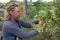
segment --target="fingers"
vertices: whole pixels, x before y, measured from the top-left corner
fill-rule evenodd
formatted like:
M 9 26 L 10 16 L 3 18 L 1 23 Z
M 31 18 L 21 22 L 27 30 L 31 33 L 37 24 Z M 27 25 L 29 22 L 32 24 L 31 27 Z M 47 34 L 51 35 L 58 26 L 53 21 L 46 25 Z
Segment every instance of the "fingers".
M 42 27 L 43 30 L 46 26 L 46 23 L 44 23 Z

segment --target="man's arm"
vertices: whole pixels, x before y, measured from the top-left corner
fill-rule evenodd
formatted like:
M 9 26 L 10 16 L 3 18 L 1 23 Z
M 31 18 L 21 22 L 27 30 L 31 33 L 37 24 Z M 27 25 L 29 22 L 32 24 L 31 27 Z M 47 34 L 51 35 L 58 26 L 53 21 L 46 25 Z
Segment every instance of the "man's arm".
M 38 24 L 38 21 L 35 20 L 35 21 L 28 23 L 22 20 L 20 20 L 21 27 L 22 26 L 28 28 L 32 28 L 33 24 Z
M 22 26 L 28 28 L 32 28 L 32 27 L 31 23 L 26 22 L 22 20 L 20 20 L 21 27 Z
M 7 27 L 6 30 L 7 32 L 12 34 L 16 36 L 21 38 L 25 38 L 34 36 L 39 32 L 37 30 L 33 30 L 28 32 L 26 32 L 20 28 L 16 26 L 12 25 L 4 25 Z

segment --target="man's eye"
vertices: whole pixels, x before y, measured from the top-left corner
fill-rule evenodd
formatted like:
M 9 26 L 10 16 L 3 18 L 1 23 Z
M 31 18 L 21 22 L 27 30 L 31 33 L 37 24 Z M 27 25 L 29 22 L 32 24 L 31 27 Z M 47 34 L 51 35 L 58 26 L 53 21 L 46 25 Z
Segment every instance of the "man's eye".
M 18 12 L 20 12 L 19 10 Z

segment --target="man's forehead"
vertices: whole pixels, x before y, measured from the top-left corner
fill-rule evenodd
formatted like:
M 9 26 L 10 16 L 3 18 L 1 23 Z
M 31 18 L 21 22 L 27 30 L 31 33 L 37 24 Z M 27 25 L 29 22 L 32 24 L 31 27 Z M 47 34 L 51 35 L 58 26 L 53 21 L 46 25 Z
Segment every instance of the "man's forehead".
M 18 11 L 20 10 L 20 7 L 15 7 L 15 10 Z

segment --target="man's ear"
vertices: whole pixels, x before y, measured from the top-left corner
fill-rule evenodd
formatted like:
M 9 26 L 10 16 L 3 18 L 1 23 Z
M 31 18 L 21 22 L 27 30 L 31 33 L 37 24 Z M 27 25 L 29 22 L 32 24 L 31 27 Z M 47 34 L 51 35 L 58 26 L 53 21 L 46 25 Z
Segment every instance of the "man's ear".
M 13 11 L 10 11 L 10 12 L 11 17 L 14 13 Z

